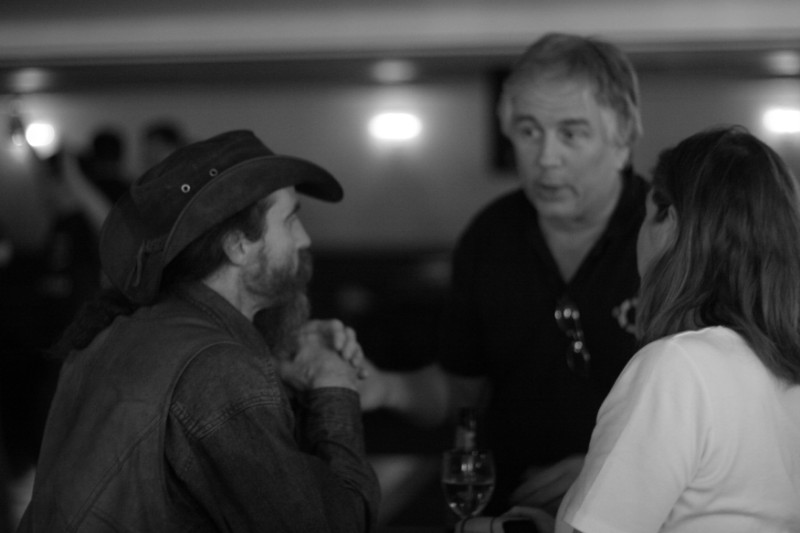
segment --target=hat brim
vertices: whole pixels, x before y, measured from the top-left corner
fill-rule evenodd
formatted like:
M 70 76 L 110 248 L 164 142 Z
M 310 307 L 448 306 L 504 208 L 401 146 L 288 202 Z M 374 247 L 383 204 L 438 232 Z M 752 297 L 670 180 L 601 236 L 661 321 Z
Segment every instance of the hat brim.
M 322 168 L 308 161 L 290 156 L 266 156 L 239 163 L 223 172 L 198 191 L 178 216 L 165 246 L 165 264 L 171 260 L 184 248 L 195 239 L 217 224 L 277 190 L 294 186 L 299 193 L 329 202 L 339 202 L 343 196 L 342 188 L 332 175 Z
M 250 159 L 226 169 L 199 190 L 182 209 L 166 239 L 154 245 L 150 235 L 146 235 L 144 222 L 129 193 L 125 194 L 110 212 L 104 224 L 100 241 L 100 253 L 103 270 L 115 286 L 133 301 L 143 304 L 153 301 L 158 292 L 164 267 L 193 241 L 214 226 L 259 200 L 280 189 L 294 186 L 299 193 L 328 202 L 339 202 L 343 197 L 343 190 L 334 177 L 322 167 L 303 159 L 281 155 L 272 155 Z

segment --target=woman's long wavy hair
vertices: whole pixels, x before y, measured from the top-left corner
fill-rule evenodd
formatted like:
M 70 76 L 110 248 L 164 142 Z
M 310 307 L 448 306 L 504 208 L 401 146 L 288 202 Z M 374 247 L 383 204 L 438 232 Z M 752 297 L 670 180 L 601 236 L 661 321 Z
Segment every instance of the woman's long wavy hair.
M 677 214 L 676 237 L 665 251 L 651 261 L 643 276 L 637 320 L 641 344 L 682 331 L 712 326 L 725 326 L 739 333 L 772 373 L 790 383 L 800 383 L 800 199 L 797 182 L 780 157 L 768 146 L 740 126 L 714 128 L 695 134 L 661 154 L 653 176 L 652 198 L 657 208 L 656 219 L 663 219 L 671 205 Z

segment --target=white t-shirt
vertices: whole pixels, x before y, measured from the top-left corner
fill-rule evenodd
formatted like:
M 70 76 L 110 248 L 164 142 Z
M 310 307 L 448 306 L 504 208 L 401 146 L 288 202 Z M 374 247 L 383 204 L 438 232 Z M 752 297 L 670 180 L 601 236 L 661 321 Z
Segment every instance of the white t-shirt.
M 800 532 L 800 386 L 786 386 L 770 373 L 740 336 L 728 328 L 715 327 L 693 332 L 685 332 L 653 342 L 640 350 L 623 371 L 600 410 L 583 471 L 562 502 L 556 532 L 571 531 L 570 526 L 585 533 L 713 532 Z

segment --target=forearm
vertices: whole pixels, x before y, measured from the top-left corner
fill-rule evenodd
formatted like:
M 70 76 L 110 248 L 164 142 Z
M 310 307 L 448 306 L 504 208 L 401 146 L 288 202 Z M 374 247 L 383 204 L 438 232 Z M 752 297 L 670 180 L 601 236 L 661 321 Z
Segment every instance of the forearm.
M 380 490 L 375 474 L 365 457 L 362 418 L 357 395 L 350 390 L 337 388 L 323 388 L 309 391 L 303 399 L 303 411 L 300 415 L 304 440 L 310 452 L 324 463 L 327 471 L 320 471 L 322 496 L 325 503 L 325 511 L 334 530 L 366 531 L 375 524 L 378 515 Z
M 173 421 L 167 441 L 167 458 L 181 483 L 210 515 L 213 521 L 243 531 L 269 530 L 289 533 L 324 532 L 367 532 L 378 514 L 379 496 L 378 484 L 364 456 L 357 397 L 352 391 L 329 389 L 311 394 L 293 422 L 288 407 L 275 402 L 267 391 L 262 399 L 255 398 L 236 403 L 242 408 L 231 414 L 232 406 L 212 413 L 198 421 L 185 407 L 173 412 Z M 333 419 L 329 416 L 329 411 L 337 412 Z
M 112 202 L 103 195 L 82 173 L 78 167 L 77 163 L 73 157 L 66 157 L 64 163 L 64 168 L 65 178 L 72 188 L 74 195 L 77 200 L 81 210 L 90 222 L 94 230 L 99 234 L 101 230 L 106 217 L 112 206 Z
M 391 372 L 379 371 L 379 386 L 382 396 L 379 406 L 406 416 L 413 423 L 426 427 L 433 427 L 443 424 L 456 414 L 460 407 L 477 405 L 487 382 L 482 378 L 459 377 L 450 375 L 437 365 L 430 365 L 412 372 Z
M 448 415 L 448 387 L 445 377 L 437 367 L 429 366 L 418 370 L 403 372 L 394 372 L 380 371 L 377 376 L 382 397 L 378 406 L 397 413 L 409 419 L 412 423 L 427 427 L 434 427 L 444 422 Z

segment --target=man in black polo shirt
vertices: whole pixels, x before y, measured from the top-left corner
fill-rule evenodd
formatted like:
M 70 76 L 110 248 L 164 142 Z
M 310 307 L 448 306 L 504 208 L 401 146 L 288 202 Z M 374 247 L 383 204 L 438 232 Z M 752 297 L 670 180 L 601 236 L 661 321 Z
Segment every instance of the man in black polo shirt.
M 483 445 L 494 451 L 498 469 L 496 491 L 485 513 L 498 515 L 516 504 L 538 507 L 554 516 L 561 498 L 580 470 L 600 404 L 635 349 L 632 321 L 639 281 L 636 266 L 636 241 L 648 185 L 630 170 L 632 145 L 641 134 L 638 85 L 633 68 L 620 50 L 604 41 L 563 34 L 547 34 L 531 46 L 518 61 L 504 85 L 498 109 L 502 130 L 513 145 L 521 188 L 496 200 L 475 217 L 461 238 L 454 254 L 451 296 L 444 315 L 439 363 L 413 373 L 397 374 L 374 369 L 362 385 L 363 408 L 385 407 L 405 413 L 421 423 L 440 424 L 464 405 L 484 406 Z

